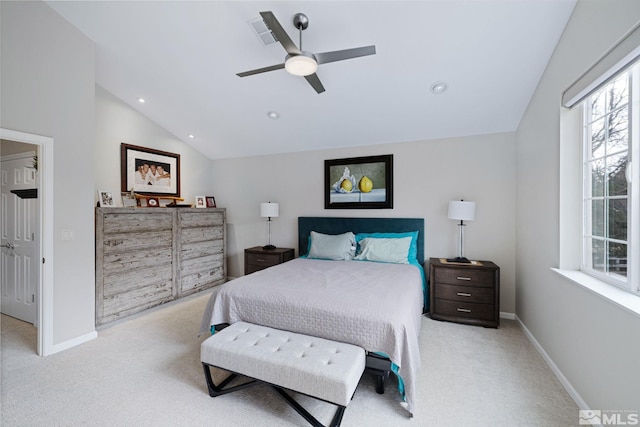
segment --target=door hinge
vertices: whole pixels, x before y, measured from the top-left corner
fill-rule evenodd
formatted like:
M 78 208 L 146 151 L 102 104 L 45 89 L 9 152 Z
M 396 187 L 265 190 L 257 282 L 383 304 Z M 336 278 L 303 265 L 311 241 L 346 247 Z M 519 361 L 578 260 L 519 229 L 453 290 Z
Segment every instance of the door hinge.
M 36 295 L 32 294 L 32 303 L 36 302 L 35 301 L 35 296 Z
M 43 265 L 45 263 L 45 259 L 43 256 L 42 261 Z

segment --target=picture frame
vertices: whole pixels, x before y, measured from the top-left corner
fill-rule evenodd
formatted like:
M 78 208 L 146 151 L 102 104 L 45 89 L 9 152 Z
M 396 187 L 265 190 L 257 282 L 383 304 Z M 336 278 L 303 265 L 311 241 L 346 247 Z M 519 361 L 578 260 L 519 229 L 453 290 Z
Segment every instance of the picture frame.
M 180 155 L 172 153 L 139 146 L 121 143 L 121 192 L 129 192 L 133 191 L 138 194 L 157 197 L 169 196 L 180 197 Z
M 372 156 L 325 160 L 325 209 L 393 209 L 393 154 Z
M 206 201 L 206 207 L 209 208 L 214 208 L 218 207 L 216 205 L 215 198 L 212 196 L 207 196 L 205 197 Z
M 160 206 L 160 202 L 158 198 L 156 197 L 147 197 L 146 200 L 146 206 L 154 208 L 154 207 L 158 207 Z
M 99 188 L 98 193 L 98 199 L 101 207 L 115 207 L 116 205 L 112 192 L 105 190 L 100 190 Z
M 130 192 L 121 192 L 122 204 L 123 207 L 136 207 L 138 206 L 138 202 L 136 197 Z
M 204 196 L 196 196 L 195 199 L 195 207 L 198 208 L 205 208 L 207 207 L 206 202 L 206 197 Z

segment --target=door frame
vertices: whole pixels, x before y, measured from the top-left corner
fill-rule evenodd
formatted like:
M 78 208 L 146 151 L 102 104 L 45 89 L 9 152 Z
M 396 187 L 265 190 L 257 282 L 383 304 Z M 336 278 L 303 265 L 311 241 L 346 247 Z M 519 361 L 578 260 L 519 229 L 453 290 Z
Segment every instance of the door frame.
M 42 259 L 39 272 L 37 320 L 38 324 L 37 331 L 37 352 L 39 356 L 46 356 L 54 353 L 53 348 L 53 249 L 54 190 L 53 179 L 54 164 L 53 153 L 53 138 L 24 132 L 0 128 L 0 139 L 4 139 L 31 144 L 38 146 L 38 172 L 37 176 L 39 192 L 38 201 L 39 205 L 40 251 Z

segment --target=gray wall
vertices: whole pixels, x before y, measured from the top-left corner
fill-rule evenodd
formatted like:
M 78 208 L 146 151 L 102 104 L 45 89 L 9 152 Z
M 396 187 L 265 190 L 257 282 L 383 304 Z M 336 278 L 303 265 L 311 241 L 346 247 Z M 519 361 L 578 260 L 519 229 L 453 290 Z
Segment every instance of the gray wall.
M 243 271 L 243 250 L 248 247 L 267 244 L 267 229 L 265 220 L 259 217 L 259 203 L 269 201 L 280 202 L 280 216 L 272 221 L 272 241 L 276 246 L 297 248 L 297 216 L 425 217 L 425 256 L 430 257 L 451 257 L 457 254 L 458 229 L 455 221 L 447 219 L 448 201 L 462 198 L 477 202 L 476 219 L 466 227 L 465 253 L 469 258 L 493 260 L 501 267 L 501 312 L 515 312 L 515 133 L 507 133 L 440 140 L 421 141 L 237 159 L 219 160 L 213 162 L 213 184 L 218 205 L 228 207 L 228 267 L 230 276 L 242 275 Z M 324 210 L 324 159 L 394 154 L 394 208 L 374 210 Z
M 96 99 L 95 103 L 96 117 L 96 139 L 94 171 L 96 179 L 96 189 L 111 191 L 115 194 L 119 194 L 121 187 L 120 162 L 120 144 L 124 143 L 180 154 L 181 178 L 181 197 L 185 198 L 185 203 L 195 203 L 195 195 L 211 195 L 213 191 L 211 161 L 167 131 L 159 126 L 101 87 L 96 85 Z M 94 196 L 97 202 L 97 190 Z
M 54 275 L 52 284 L 53 314 L 53 346 L 94 332 L 94 197 L 95 190 L 93 164 L 95 142 L 94 125 L 94 46 L 92 42 L 42 2 L 15 2 L 1 1 L 0 5 L 1 19 L 1 95 L 0 127 L 54 138 L 54 218 L 45 218 L 46 223 L 53 228 Z M 74 231 L 75 240 L 63 242 L 60 237 L 63 229 Z
M 517 132 L 517 244 L 516 311 L 518 316 L 573 386 L 580 397 L 591 409 L 639 409 L 638 366 L 640 359 L 640 342 L 637 338 L 640 330 L 640 318 L 568 281 L 549 269 L 559 265 L 559 200 L 560 94 L 618 39 L 640 19 L 640 3 L 636 0 L 580 0 L 577 5 Z

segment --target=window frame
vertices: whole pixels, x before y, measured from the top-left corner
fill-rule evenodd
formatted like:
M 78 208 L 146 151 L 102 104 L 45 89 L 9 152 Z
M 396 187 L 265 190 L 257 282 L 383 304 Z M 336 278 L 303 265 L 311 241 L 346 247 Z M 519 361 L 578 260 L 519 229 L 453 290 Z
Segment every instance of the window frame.
M 627 203 L 627 234 L 625 243 L 627 247 L 627 270 L 626 277 L 592 268 L 592 247 L 586 243 L 593 238 L 592 230 L 590 202 L 596 199 L 603 201 L 605 206 L 611 200 L 620 199 L 620 196 L 612 196 L 608 194 L 608 185 L 604 185 L 603 195 L 594 195 L 592 191 L 591 165 L 594 160 L 591 156 L 591 125 L 599 120 L 592 117 L 592 98 L 601 91 L 592 91 L 581 104 L 581 138 L 579 138 L 581 146 L 582 196 L 581 243 L 580 270 L 586 274 L 640 296 L 640 287 L 639 283 L 640 267 L 640 201 L 640 174 L 638 168 L 640 161 L 640 61 L 636 61 L 606 80 L 600 87 L 605 88 L 624 74 L 628 80 L 628 102 L 626 107 L 628 115 L 627 128 L 628 135 L 626 179 L 627 185 L 626 199 Z M 603 241 L 609 242 L 618 240 L 611 238 L 608 230 L 609 222 L 607 217 L 608 207 L 605 211 L 603 221 L 605 229 Z M 611 116 L 613 111 L 620 111 L 621 107 L 610 111 L 605 110 L 601 118 L 606 120 Z M 605 251 L 605 268 L 608 264 L 608 256 Z M 605 149 L 604 159 L 610 158 Z M 604 127 L 605 131 L 609 129 L 608 125 Z

